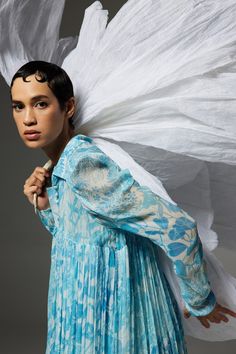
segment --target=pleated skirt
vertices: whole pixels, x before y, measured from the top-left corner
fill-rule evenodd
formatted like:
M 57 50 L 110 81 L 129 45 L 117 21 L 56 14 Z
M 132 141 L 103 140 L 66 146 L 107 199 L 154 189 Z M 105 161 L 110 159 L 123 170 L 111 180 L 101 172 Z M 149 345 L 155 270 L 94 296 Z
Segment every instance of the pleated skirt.
M 175 299 L 163 272 L 159 267 L 157 246 L 149 240 L 143 237 L 134 235 L 136 237 L 127 237 L 125 246 L 117 248 L 86 243 L 75 242 L 69 238 L 57 237 L 53 239 L 51 254 L 51 264 L 48 297 L 48 321 L 46 354 L 165 354 L 188 354 L 179 310 Z

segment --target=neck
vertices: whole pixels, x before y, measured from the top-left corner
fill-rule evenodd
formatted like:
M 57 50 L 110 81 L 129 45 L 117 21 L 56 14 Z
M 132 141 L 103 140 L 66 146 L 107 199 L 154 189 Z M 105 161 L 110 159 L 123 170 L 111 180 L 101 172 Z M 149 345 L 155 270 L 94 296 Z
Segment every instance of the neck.
M 72 137 L 76 135 L 73 130 L 68 130 L 68 132 L 67 132 L 64 130 L 62 130 L 62 133 L 58 136 L 56 140 L 55 140 L 50 144 L 43 148 L 46 154 L 52 162 L 53 165 L 56 165 L 65 147 Z

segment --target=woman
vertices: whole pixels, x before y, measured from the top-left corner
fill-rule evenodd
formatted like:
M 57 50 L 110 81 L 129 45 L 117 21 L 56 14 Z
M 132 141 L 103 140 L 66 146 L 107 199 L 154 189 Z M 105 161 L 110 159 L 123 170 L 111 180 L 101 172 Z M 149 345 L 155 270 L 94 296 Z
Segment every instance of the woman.
M 26 64 L 17 71 L 12 80 L 11 93 L 14 119 L 23 142 L 30 148 L 42 148 L 53 163 L 53 169 L 50 173 L 44 167 L 37 167 L 25 182 L 24 193 L 32 205 L 34 192 L 38 194 L 38 206 L 37 213 L 44 225 L 52 235 L 52 252 L 48 304 L 48 324 L 47 353 L 144 353 L 187 353 L 181 318 L 175 299 L 158 261 L 158 245 L 173 262 L 174 270 L 178 278 L 182 296 L 185 317 L 194 316 L 208 329 L 211 322 L 217 323 L 229 321 L 225 314 L 236 317 L 236 313 L 218 304 L 207 277 L 206 268 L 203 258 L 202 246 L 194 219 L 180 208 L 157 196 L 147 187 L 142 187 L 133 178 L 128 169 L 122 169 L 93 143 L 93 139 L 82 134 L 74 135 L 72 118 L 75 110 L 75 103 L 72 84 L 65 71 L 54 64 L 40 61 L 34 61 Z M 51 186 L 47 186 L 51 175 Z

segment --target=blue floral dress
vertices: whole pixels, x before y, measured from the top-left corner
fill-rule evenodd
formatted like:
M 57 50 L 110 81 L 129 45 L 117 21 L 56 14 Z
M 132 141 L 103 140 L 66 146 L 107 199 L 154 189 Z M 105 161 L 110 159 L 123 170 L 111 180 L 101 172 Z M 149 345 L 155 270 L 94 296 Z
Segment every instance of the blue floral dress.
M 92 138 L 79 134 L 70 139 L 53 169 L 51 177 L 51 186 L 47 188 L 50 205 L 48 209 L 36 211 L 39 217 L 52 236 L 51 263 L 48 298 L 48 326 L 46 354 L 169 354 L 187 354 L 180 313 L 175 299 L 163 272 L 159 265 L 158 252 L 159 246 L 171 260 L 178 279 L 185 306 L 193 316 L 208 314 L 214 308 L 216 300 L 207 277 L 201 244 L 194 219 L 180 208 L 157 196 L 148 187 L 140 186 L 133 178 L 128 169 L 122 169 L 96 146 Z

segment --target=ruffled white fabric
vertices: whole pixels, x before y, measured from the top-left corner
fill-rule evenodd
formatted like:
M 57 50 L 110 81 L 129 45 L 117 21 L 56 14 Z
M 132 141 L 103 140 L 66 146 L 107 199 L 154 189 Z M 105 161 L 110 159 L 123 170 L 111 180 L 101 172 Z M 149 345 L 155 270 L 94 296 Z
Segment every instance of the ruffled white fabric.
M 123 168 L 129 168 L 133 176 L 140 184 L 149 186 L 154 192 L 169 200 L 176 202 L 197 220 L 199 233 L 204 246 L 208 272 L 213 291 L 221 304 L 236 310 L 236 279 L 229 275 L 211 251 L 217 247 L 235 248 L 236 211 L 236 103 L 235 99 L 236 93 L 236 2 L 232 0 L 219 1 L 207 0 L 129 0 L 107 26 L 108 14 L 99 1 L 95 1 L 86 11 L 79 37 L 59 40 L 59 27 L 64 4 L 63 0 L 17 1 L 0 1 L 0 71 L 8 83 L 18 67 L 29 60 L 36 59 L 51 61 L 63 66 L 72 79 L 78 104 L 74 120 L 77 132 L 93 137 L 99 147 Z M 229 317 L 229 323 L 211 325 L 211 329 L 205 329 L 196 318 L 183 319 L 186 334 L 211 341 L 236 339 L 236 319 Z M 181 309 L 181 299 L 176 278 L 166 257 L 162 254 L 162 265 Z
M 41 0 L 37 1 L 29 0 L 20 1 L 16 0 L 0 0 L 0 72 L 9 85 L 14 74 L 22 65 L 31 60 L 40 60 L 51 61 L 56 64 L 61 65 L 64 59 L 68 54 L 76 45 L 78 40 L 78 36 L 59 39 L 59 29 L 64 7 L 64 0 Z

